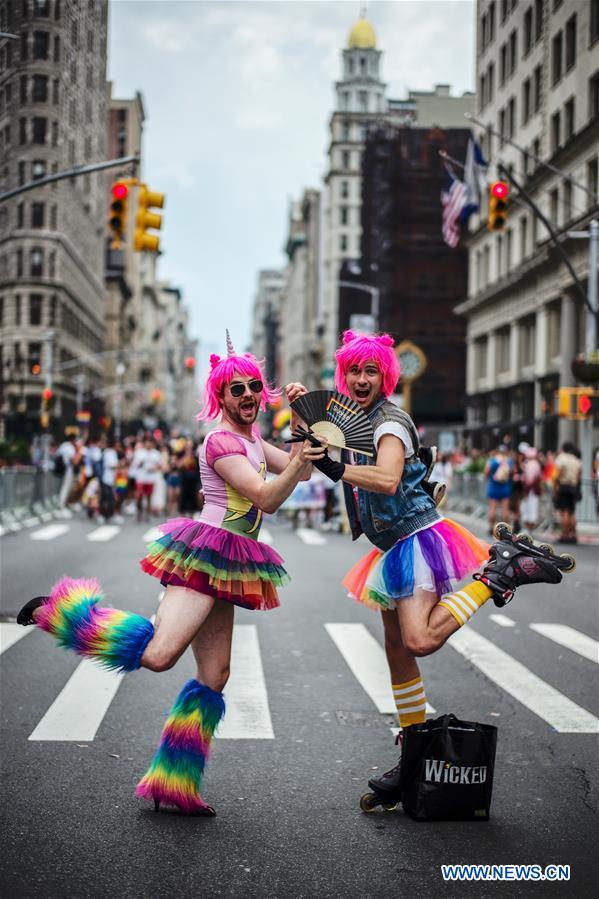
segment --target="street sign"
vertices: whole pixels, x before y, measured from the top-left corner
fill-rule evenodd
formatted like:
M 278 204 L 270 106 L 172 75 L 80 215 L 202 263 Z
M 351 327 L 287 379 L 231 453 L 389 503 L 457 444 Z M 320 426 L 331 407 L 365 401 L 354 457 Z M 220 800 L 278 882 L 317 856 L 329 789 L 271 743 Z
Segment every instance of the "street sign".
M 354 314 L 350 316 L 349 324 L 350 330 L 368 334 L 373 334 L 375 330 L 375 319 L 373 315 L 367 314 Z

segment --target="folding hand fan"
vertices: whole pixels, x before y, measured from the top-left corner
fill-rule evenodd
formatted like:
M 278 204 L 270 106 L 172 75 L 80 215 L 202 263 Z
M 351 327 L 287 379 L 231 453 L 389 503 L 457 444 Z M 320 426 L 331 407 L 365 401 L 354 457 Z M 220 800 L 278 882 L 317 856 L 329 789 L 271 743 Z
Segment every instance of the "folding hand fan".
M 303 395 L 290 404 L 298 416 L 308 424 L 315 435 L 325 437 L 329 445 L 350 450 L 371 457 L 374 452 L 374 435 L 372 426 L 368 418 L 360 406 L 348 397 L 338 392 L 322 390 L 316 390 Z

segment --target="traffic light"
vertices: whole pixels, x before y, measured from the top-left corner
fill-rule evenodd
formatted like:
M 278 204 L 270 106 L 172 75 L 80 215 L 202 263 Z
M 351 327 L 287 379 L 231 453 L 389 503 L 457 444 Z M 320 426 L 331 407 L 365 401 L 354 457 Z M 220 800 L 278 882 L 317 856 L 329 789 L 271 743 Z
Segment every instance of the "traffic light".
M 599 414 L 599 391 L 580 391 L 577 396 L 577 414 L 582 417 L 589 418 Z
M 42 392 L 42 398 L 46 403 L 50 401 L 53 397 L 53 390 L 50 388 L 45 388 Z
M 196 365 L 196 361 L 193 356 L 189 356 L 185 358 L 184 363 L 185 368 L 188 374 L 193 374 L 195 370 Z
M 113 236 L 111 247 L 113 249 L 120 249 L 125 236 L 127 220 L 128 202 L 129 186 L 123 181 L 118 181 L 113 184 L 111 191 L 113 198 L 110 208 L 109 226 Z
M 140 184 L 138 191 L 138 209 L 136 217 L 136 226 L 134 238 L 134 250 L 141 251 L 159 252 L 159 235 L 148 233 L 148 229 L 160 230 L 162 222 L 162 216 L 155 212 L 150 211 L 152 207 L 163 208 L 166 195 L 158 192 L 149 190 L 146 184 Z
M 487 225 L 489 230 L 494 231 L 499 231 L 505 228 L 507 217 L 507 201 L 509 190 L 508 183 L 501 181 L 496 181 L 489 186 L 489 203 L 488 220 Z

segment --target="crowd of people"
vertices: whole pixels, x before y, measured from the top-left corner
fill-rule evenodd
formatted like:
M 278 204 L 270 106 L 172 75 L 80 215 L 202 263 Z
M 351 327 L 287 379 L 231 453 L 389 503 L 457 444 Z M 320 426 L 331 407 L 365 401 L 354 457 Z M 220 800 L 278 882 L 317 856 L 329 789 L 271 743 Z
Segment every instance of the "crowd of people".
M 198 443 L 173 431 L 168 437 L 147 432 L 118 441 L 105 434 L 96 437 L 92 435 L 82 437 L 74 433 L 55 448 L 52 458 L 53 471 L 61 480 L 59 502 L 61 509 L 71 506 L 82 506 L 90 519 L 94 519 L 101 523 L 112 521 L 117 524 L 123 523 L 123 511 L 136 512 L 138 521 L 149 521 L 152 515 L 192 516 L 201 509 L 202 498 L 198 459 Z

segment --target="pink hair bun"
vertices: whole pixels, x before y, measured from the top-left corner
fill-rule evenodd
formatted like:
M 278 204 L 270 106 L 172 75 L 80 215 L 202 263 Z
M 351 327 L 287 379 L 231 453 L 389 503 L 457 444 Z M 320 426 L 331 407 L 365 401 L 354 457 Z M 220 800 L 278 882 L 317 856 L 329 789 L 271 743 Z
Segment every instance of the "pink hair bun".
M 394 346 L 394 341 L 392 337 L 388 334 L 381 334 L 376 338 L 381 345 L 386 346 Z
M 358 335 L 354 332 L 353 331 L 348 329 L 344 332 L 343 337 L 343 343 L 344 345 L 355 339 Z
M 209 358 L 211 369 L 215 368 L 217 364 L 221 361 L 220 356 L 216 354 L 211 354 Z

